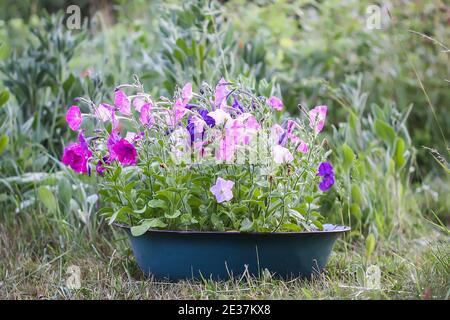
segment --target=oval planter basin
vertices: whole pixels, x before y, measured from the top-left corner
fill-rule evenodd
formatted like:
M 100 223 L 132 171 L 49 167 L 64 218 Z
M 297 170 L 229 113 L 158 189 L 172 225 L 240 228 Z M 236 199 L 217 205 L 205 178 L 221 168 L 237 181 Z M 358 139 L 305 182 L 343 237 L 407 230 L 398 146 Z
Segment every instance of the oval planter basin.
M 336 239 L 343 233 L 349 231 L 348 227 L 325 225 L 323 231 L 319 231 L 295 233 L 256 233 L 222 232 L 176 231 L 150 230 L 138 237 L 132 236 L 129 228 L 125 228 L 130 238 L 133 251 L 140 269 L 148 276 L 152 276 L 158 280 L 164 279 L 174 281 L 184 279 L 204 279 L 226 280 L 232 277 L 238 277 L 247 271 L 250 275 L 258 276 L 262 270 L 267 269 L 276 277 L 286 278 L 297 277 L 309 277 L 314 273 L 318 273 L 325 267 Z

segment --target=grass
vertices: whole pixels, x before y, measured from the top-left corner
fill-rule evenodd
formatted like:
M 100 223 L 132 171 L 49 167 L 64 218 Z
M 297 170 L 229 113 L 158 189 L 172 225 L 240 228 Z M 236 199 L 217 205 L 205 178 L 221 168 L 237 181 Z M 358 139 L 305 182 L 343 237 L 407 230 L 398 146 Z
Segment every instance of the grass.
M 48 221 L 45 214 L 36 213 L 32 216 L 17 216 L 12 220 L 3 215 L 0 225 L 0 299 L 450 299 L 450 249 L 448 236 L 429 228 L 426 237 L 407 239 L 400 235 L 395 241 L 378 241 L 376 249 L 368 259 L 365 255 L 365 246 L 363 242 L 338 241 L 326 270 L 311 280 L 299 279 L 280 281 L 266 272 L 259 278 L 246 276 L 224 282 L 205 281 L 160 282 L 145 278 L 138 269 L 124 234 L 101 225 L 93 232 L 88 232 L 86 228 L 80 228 L 79 232 L 61 232 L 61 221 Z M 365 286 L 364 273 L 369 265 L 377 265 L 381 271 L 380 289 L 369 289 Z M 72 264 L 81 268 L 81 288 L 71 290 L 66 286 Z

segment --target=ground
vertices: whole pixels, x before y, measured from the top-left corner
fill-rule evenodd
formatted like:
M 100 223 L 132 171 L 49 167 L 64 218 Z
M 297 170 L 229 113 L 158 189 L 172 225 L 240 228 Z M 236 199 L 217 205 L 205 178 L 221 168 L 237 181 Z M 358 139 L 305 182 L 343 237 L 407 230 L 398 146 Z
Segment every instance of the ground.
M 337 243 L 326 270 L 311 280 L 299 279 L 280 281 L 266 273 L 259 278 L 245 276 L 225 282 L 205 281 L 160 282 L 145 278 L 139 270 L 123 234 L 108 227 L 97 229 L 91 237 L 87 231 L 65 239 L 59 230 L 52 230 L 52 222 L 47 222 L 39 229 L 37 223 L 42 223 L 43 219 L 39 221 L 18 218 L 15 222 L 0 224 L 0 299 L 398 299 L 450 299 L 450 249 L 448 238 L 437 231 L 431 231 L 427 237 L 407 240 L 401 237 L 394 241 L 378 241 L 374 252 L 367 259 L 365 243 L 341 238 Z M 381 271 L 380 289 L 369 289 L 365 272 L 370 265 L 376 265 Z M 69 289 L 67 283 L 72 266 L 79 266 L 81 271 L 81 289 Z

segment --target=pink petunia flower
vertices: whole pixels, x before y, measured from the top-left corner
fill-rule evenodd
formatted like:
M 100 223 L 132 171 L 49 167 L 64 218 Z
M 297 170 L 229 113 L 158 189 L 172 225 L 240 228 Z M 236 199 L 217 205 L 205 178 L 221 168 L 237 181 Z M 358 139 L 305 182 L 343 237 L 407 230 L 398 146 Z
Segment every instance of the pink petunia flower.
M 125 138 L 128 142 L 132 143 L 132 142 L 141 140 L 145 135 L 145 133 L 143 132 L 135 133 L 137 132 L 129 132 L 131 131 L 127 132 Z
M 270 131 L 270 135 L 271 139 L 274 144 L 279 144 L 283 135 L 285 132 L 285 131 L 279 124 L 275 124 L 271 127 Z
M 275 145 L 273 149 L 274 161 L 274 162 L 278 164 L 289 163 L 293 161 L 294 160 L 293 156 L 288 149 L 283 147 L 279 145 Z
M 74 105 L 69 108 L 66 113 L 66 121 L 71 129 L 75 131 L 76 131 L 80 128 L 82 121 L 82 117 L 80 109 L 78 106 Z
M 103 122 L 110 121 L 112 121 L 113 120 L 115 108 L 112 106 L 108 104 L 101 104 L 96 108 L 94 113 L 97 118 Z
M 182 92 L 183 103 L 186 104 L 191 100 L 193 95 L 192 90 L 192 84 L 190 83 L 188 83 L 183 87 Z
M 134 106 L 136 111 L 141 112 L 141 108 L 146 104 L 145 100 L 142 98 L 138 97 L 134 99 L 133 100 L 133 106 Z
M 131 115 L 130 101 L 126 94 L 122 91 L 119 89 L 118 88 L 115 92 L 115 96 L 114 103 L 117 108 L 119 108 L 120 112 L 125 115 Z
M 141 123 L 150 127 L 154 124 L 154 118 L 151 112 L 152 105 L 149 103 L 145 103 L 141 108 L 139 112 L 140 112 L 140 116 L 139 118 Z
M 309 149 L 308 144 L 302 140 L 300 138 L 300 143 L 298 144 L 297 151 L 303 153 L 308 153 Z
M 279 110 L 279 111 L 283 109 L 283 102 L 279 98 L 275 96 L 272 96 L 268 98 L 266 102 L 267 102 L 268 105 L 277 110 Z
M 223 179 L 219 177 L 220 178 L 217 178 L 216 184 L 211 187 L 210 190 L 214 195 L 215 196 L 218 203 L 226 202 L 231 200 L 233 197 L 232 189 L 234 185 L 233 181 Z
M 185 104 L 181 99 L 177 99 L 173 107 L 174 125 L 178 124 L 184 116 L 186 112 Z
M 216 159 L 220 161 L 230 161 L 233 159 L 236 149 L 236 143 L 235 145 L 233 136 L 227 135 L 219 141 L 219 148 L 217 151 L 216 155 Z
M 299 152 L 303 153 L 307 153 L 309 149 L 308 145 L 301 139 L 297 136 L 293 134 L 291 134 L 290 133 L 289 138 L 296 147 L 296 150 Z
M 261 129 L 261 125 L 258 122 L 254 116 L 248 113 L 243 113 L 238 117 L 227 122 L 226 126 L 227 134 L 234 139 L 234 144 L 238 144 L 249 145 L 250 141 L 257 133 Z
M 72 168 L 75 172 L 82 173 L 88 173 L 88 161 L 92 154 L 90 151 L 85 149 L 82 145 L 77 143 L 74 143 L 64 148 L 62 159 L 62 163 Z
M 92 74 L 92 69 L 88 68 L 84 70 L 80 73 L 80 76 L 84 78 L 86 77 L 90 77 Z
M 314 132 L 317 134 L 321 132 L 324 126 L 325 120 L 327 114 L 327 110 L 328 110 L 327 106 L 318 106 L 309 111 L 309 124 L 312 129 L 314 129 Z
M 222 77 L 219 82 L 216 86 L 215 91 L 215 95 L 214 106 L 217 108 L 221 108 L 225 106 L 226 106 L 226 99 L 229 92 L 229 91 L 226 84 L 228 82 Z

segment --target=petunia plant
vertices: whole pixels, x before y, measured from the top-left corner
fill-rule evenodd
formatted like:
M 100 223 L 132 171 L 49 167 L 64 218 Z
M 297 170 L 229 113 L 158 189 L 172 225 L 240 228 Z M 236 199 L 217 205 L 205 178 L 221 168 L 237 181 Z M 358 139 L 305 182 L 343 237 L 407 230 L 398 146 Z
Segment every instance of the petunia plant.
M 320 197 L 334 185 L 333 167 L 326 160 L 328 154 L 320 135 L 325 123 L 327 106 L 318 106 L 309 110 L 301 107 L 301 116 L 295 120 L 286 117 L 282 100 L 275 96 L 257 96 L 239 82 L 226 81 L 222 78 L 214 88 L 204 83 L 197 94 L 189 83 L 176 91 L 173 98 L 162 97 L 156 98 L 145 92 L 140 81 L 117 86 L 113 102 L 97 104 L 85 98 L 77 99 L 79 106 L 70 106 L 65 117 L 70 128 L 78 132 L 78 142 L 68 145 L 64 150 L 62 162 L 81 174 L 98 175 L 103 206 L 100 212 L 112 223 L 130 226 L 133 235 L 139 235 L 150 229 L 259 232 L 296 232 L 322 229 L 323 218 L 319 213 Z

